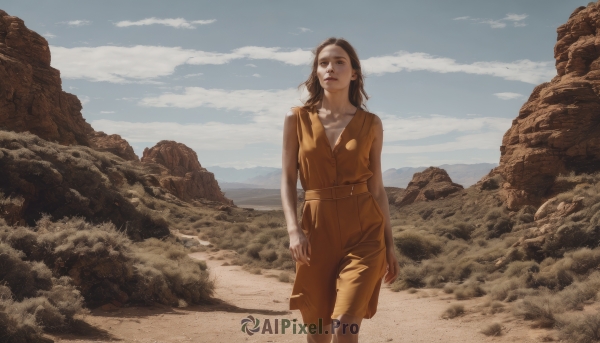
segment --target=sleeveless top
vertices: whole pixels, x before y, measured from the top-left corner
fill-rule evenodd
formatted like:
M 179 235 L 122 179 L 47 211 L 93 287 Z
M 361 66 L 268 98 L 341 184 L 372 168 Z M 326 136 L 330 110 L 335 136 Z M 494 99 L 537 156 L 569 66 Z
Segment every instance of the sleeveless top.
M 368 180 L 374 173 L 369 169 L 370 163 L 369 154 L 374 137 L 373 121 L 376 115 L 359 108 L 352 119 L 343 130 L 333 151 L 327 137 L 326 132 L 316 112 L 299 107 L 293 109 L 297 115 L 297 132 L 299 144 L 298 159 L 298 170 L 300 182 L 304 190 L 317 189 L 363 182 Z

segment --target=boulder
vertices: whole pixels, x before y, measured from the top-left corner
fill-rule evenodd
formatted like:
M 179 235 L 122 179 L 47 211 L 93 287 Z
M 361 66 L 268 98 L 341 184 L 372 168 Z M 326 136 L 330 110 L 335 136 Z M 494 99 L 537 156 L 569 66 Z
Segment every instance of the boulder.
M 156 144 L 153 148 L 145 148 L 141 161 L 154 168 L 153 172 L 157 177 L 160 183 L 160 186 L 166 189 L 184 201 L 192 201 L 199 198 L 204 198 L 226 204 L 233 205 L 233 201 L 225 197 L 218 184 L 213 174 L 200 165 L 197 155 L 192 149 L 181 143 L 163 140 Z
M 446 171 L 443 169 L 435 167 L 429 167 L 423 171 L 415 173 L 411 181 L 406 188 L 396 199 L 395 204 L 400 207 L 408 205 L 416 202 L 436 200 L 442 198 L 444 198 L 463 189 L 463 186 L 452 182 Z
M 108 135 L 101 131 L 96 132 L 91 132 L 88 136 L 90 142 L 90 146 L 96 150 L 101 151 L 106 151 L 114 154 L 126 160 L 131 161 L 139 161 L 139 157 L 135 153 L 133 149 L 129 143 L 119 135 L 115 134 Z

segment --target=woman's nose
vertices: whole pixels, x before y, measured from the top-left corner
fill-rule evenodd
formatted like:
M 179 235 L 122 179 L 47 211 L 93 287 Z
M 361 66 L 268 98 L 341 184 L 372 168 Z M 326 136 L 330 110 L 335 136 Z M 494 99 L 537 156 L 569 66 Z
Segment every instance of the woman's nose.
M 329 63 L 326 69 L 326 71 L 331 72 L 329 71 L 333 71 L 333 66 L 330 62 L 330 65 Z

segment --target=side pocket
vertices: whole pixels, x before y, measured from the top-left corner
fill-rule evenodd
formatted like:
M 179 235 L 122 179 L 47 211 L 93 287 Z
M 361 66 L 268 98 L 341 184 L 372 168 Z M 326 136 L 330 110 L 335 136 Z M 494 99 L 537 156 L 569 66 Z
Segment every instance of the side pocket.
M 374 198 L 370 192 L 369 195 L 373 204 L 377 211 L 380 217 L 381 221 L 384 221 L 384 216 L 382 211 L 378 203 Z
M 360 214 L 360 206 L 358 201 L 359 197 L 360 196 L 355 196 L 356 212 L 358 215 L 359 216 L 358 221 L 357 221 L 360 228 L 361 235 L 362 234 L 366 231 L 365 230 L 361 221 Z

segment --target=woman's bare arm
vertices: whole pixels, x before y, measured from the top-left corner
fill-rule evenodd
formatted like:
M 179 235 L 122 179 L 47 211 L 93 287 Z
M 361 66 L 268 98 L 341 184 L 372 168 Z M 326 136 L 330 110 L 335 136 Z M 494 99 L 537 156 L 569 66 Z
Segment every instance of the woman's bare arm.
M 297 133 L 297 120 L 296 113 L 289 111 L 285 117 L 283 133 L 282 160 L 281 194 L 283 210 L 287 225 L 287 229 L 290 239 L 290 251 L 294 260 L 309 265 L 311 249 L 310 245 L 304 233 L 298 224 L 297 211 L 297 197 L 298 153 L 299 145 Z
M 373 176 L 368 179 L 367 183 L 369 191 L 377 202 L 384 215 L 385 227 L 385 243 L 387 251 L 388 271 L 384 282 L 392 282 L 398 274 L 398 263 L 395 254 L 389 210 L 389 201 L 383 183 L 381 165 L 381 155 L 383 143 L 383 125 L 379 117 L 375 116 L 373 124 L 375 137 L 369 155 L 370 162 L 369 169 L 373 172 Z

